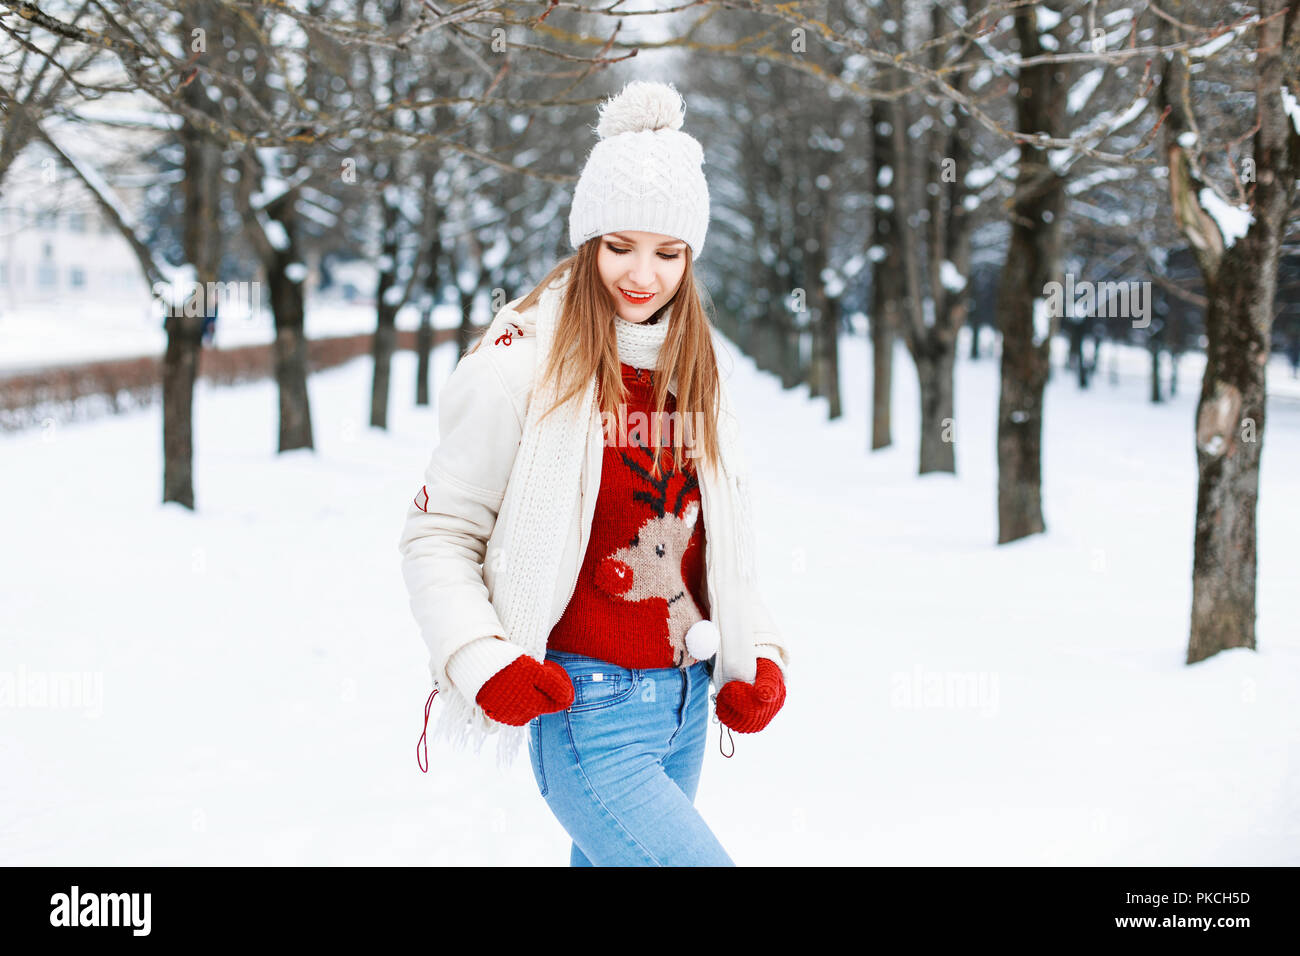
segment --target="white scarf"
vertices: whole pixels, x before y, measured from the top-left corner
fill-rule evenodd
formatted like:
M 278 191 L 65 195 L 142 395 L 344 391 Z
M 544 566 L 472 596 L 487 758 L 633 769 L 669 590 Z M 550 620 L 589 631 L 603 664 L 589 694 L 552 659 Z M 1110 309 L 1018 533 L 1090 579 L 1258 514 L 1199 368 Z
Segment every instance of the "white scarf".
M 595 431 L 602 433 L 594 374 L 583 392 L 542 421 L 541 417 L 558 395 L 553 380 L 544 394 L 536 380 L 501 510 L 513 516 L 502 545 L 505 555 L 528 557 L 508 561 L 491 598 L 509 640 L 538 661 L 544 660 L 549 636 L 551 611 L 565 542 L 581 503 L 581 473 L 587 443 Z M 455 745 L 473 737 L 478 752 L 489 735 L 499 733 L 498 756 L 500 765 L 509 766 L 527 734 L 528 726 L 515 727 L 490 720 L 474 702 L 450 687 L 440 687 L 446 705 L 432 736 L 445 736 Z M 482 347 L 487 347 L 512 326 L 537 339 L 535 367 L 539 374 L 553 344 L 568 276 L 567 271 L 541 293 L 537 308 L 521 314 L 507 306 L 494 318 Z M 619 360 L 637 368 L 654 369 L 672 319 L 672 303 L 655 324 L 635 323 L 614 317 Z M 753 545 L 748 494 L 736 482 L 719 477 L 713 484 L 728 499 L 716 509 L 737 524 L 730 536 L 739 551 L 737 572 L 747 581 L 754 580 Z M 742 465 L 737 439 L 738 429 L 724 382 L 720 382 L 719 448 L 723 475 L 734 475 Z M 668 389 L 676 393 L 676 376 L 671 377 Z M 699 468 L 708 467 L 700 457 Z

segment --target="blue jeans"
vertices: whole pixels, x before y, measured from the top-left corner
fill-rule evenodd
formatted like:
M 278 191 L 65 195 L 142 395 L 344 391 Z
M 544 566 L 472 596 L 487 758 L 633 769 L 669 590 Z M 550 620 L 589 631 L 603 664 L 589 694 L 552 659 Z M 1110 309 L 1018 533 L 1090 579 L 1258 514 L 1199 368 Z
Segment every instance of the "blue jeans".
M 575 701 L 567 710 L 541 715 L 530 722 L 529 748 L 534 776 L 548 806 L 573 840 L 570 866 L 735 866 L 693 804 L 702 766 L 708 726 L 709 674 L 704 661 L 687 668 L 628 669 L 585 655 L 549 650 L 545 657 L 562 665 L 574 683 Z

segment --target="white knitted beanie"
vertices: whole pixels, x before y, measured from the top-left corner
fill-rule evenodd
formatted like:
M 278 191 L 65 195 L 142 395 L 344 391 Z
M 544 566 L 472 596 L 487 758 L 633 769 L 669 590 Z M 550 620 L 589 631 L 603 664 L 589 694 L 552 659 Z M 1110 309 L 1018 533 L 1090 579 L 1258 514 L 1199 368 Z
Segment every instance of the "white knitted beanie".
M 686 241 L 696 261 L 702 250 L 709 219 L 709 196 L 702 168 L 704 157 L 699 141 L 681 131 L 685 107 L 682 97 L 670 84 L 632 80 L 621 92 L 600 105 L 598 126 L 593 129 L 601 138 L 591 151 L 575 189 L 569 223 L 570 242 L 575 250 L 590 238 L 622 230 L 647 231 Z

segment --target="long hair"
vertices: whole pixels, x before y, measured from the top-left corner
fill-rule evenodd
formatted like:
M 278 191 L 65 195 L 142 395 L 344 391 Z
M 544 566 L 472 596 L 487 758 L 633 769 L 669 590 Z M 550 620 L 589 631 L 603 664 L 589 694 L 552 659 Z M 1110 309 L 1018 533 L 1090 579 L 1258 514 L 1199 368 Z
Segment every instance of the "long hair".
M 620 369 L 614 320 L 617 304 L 600 279 L 597 257 L 602 236 L 589 239 L 575 253 L 559 262 L 515 309 L 521 313 L 534 305 L 546 287 L 570 268 L 572 272 L 566 285 L 552 350 L 537 382 L 556 382 L 558 400 L 543 414 L 543 418 L 582 392 L 595 375 L 602 421 L 618 420 L 618 407 L 628 400 Z M 676 296 L 651 318 L 658 318 L 671 304 L 673 312 L 665 342 L 660 350 L 652 401 L 653 476 L 658 479 L 668 386 L 672 375 L 677 378 L 676 421 L 688 423 L 694 456 L 718 466 L 720 457 L 717 426 L 720 391 L 717 361 L 713 346 L 710 324 L 693 271 L 689 246 L 684 250 L 685 266 Z M 673 468 L 684 469 L 684 428 L 677 424 L 671 428 Z M 486 330 L 469 351 L 475 351 L 486 337 Z

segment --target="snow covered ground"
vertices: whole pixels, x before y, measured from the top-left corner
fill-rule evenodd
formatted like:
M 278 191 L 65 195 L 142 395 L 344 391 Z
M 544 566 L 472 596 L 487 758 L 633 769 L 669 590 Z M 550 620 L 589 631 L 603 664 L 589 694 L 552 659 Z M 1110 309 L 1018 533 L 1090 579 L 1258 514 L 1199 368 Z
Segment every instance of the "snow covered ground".
M 957 363 L 957 476 L 917 476 L 917 384 L 900 345 L 894 381 L 894 447 L 868 453 L 868 347 L 862 339 L 843 342 L 845 419 L 827 424 L 824 402 L 786 391 L 735 353 L 733 387 L 753 464 L 762 583 L 793 652 L 786 709 L 759 735 L 735 735 L 735 757 L 723 758 L 713 724 L 697 806 L 738 864 L 978 864 L 1267 865 L 1300 863 L 1300 554 L 1300 403 L 1271 401 L 1261 475 L 1257 651 L 1237 650 L 1185 667 L 1196 478 L 1191 428 L 1198 378 L 1187 374 L 1174 402 L 1149 405 L 1142 375 L 1080 393 L 1067 375 L 1054 375 L 1046 397 L 1044 535 L 996 546 L 996 361 Z M 415 762 L 428 686 L 425 651 L 407 604 L 396 539 L 437 434 L 434 411 L 413 407 L 415 355 L 396 355 L 389 432 L 368 428 L 369 358 L 314 375 L 309 384 L 317 449 L 276 456 L 276 395 L 270 382 L 196 392 L 196 512 L 161 504 L 160 409 L 0 437 L 4 548 L 0 552 L 0 676 L 15 694 L 0 709 L 0 863 L 51 865 L 218 864 L 567 864 L 569 840 L 538 794 L 526 758 L 499 772 L 490 746 L 479 756 L 430 744 L 428 775 Z M 28 697 L 56 673 L 88 674 L 57 707 Z M 454 356 L 448 345 L 436 352 L 435 382 L 445 381 Z

